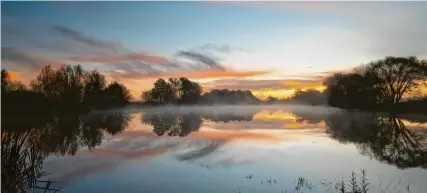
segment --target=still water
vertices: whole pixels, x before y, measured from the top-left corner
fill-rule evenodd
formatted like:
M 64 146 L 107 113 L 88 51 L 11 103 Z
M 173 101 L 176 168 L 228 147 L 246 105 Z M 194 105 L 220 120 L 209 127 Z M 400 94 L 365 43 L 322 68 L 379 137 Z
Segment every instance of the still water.
M 17 120 L 2 124 L 2 163 L 7 169 L 2 168 L 2 178 L 6 178 L 12 183 L 27 187 L 32 175 L 25 172 L 29 168 L 36 167 L 41 176 L 35 184 L 42 183 L 49 179 L 53 181 L 50 187 L 61 188 L 61 192 L 136 192 L 162 193 L 277 192 L 336 192 L 335 184 L 342 180 L 348 183 L 352 170 L 359 175 L 362 170 L 366 170 L 369 183 L 369 192 L 400 192 L 427 193 L 427 117 L 414 115 L 391 116 L 384 114 L 373 114 L 322 107 L 302 106 L 223 106 L 221 107 L 189 107 L 131 108 L 74 116 L 70 115 L 51 118 L 23 117 Z M 306 181 L 305 191 L 295 188 L 302 179 Z M 2 192 L 8 188 L 3 186 L 6 181 L 2 180 Z M 27 157 L 20 165 L 19 157 Z M 14 185 L 9 185 L 9 191 L 14 189 Z

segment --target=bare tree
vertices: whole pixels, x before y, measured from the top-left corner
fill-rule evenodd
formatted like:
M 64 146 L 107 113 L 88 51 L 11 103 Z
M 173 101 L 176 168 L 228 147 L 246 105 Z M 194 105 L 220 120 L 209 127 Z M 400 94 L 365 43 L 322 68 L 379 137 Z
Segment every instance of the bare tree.
M 367 70 L 365 74 L 374 79 L 374 86 L 378 88 L 382 93 L 385 98 L 385 102 L 391 105 L 398 103 L 404 95 L 416 90 L 421 85 L 421 83 L 427 79 L 427 60 L 420 60 L 413 56 L 409 57 L 387 57 L 383 59 L 371 62 L 367 66 Z

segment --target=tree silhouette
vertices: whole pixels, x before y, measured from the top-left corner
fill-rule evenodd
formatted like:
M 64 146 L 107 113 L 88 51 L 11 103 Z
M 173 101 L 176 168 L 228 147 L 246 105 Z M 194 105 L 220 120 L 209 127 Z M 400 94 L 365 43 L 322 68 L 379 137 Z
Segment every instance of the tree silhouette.
M 381 98 L 380 92 L 376 89 L 372 87 L 372 79 L 362 75 L 354 73 L 348 74 L 335 74 L 332 76 L 327 78 L 324 83 L 327 87 L 325 94 L 328 98 L 328 104 L 335 107 L 339 107 L 349 109 L 360 109 L 371 110 L 377 108 Z
M 85 74 L 84 83 L 84 100 L 83 98 L 84 103 L 93 106 L 98 107 L 102 107 L 100 106 L 104 105 L 102 100 L 99 100 L 103 98 L 103 90 L 105 89 L 106 85 L 106 81 L 104 76 L 100 74 L 97 70 L 93 70 L 93 71 L 88 72 Z
M 109 105 L 112 106 L 122 106 L 129 103 L 129 102 L 132 98 L 129 89 L 127 89 L 124 85 L 117 82 L 112 82 L 114 83 L 109 84 L 105 90 L 104 91 L 104 103 Z
M 201 94 L 201 87 L 198 83 L 191 81 L 186 78 L 183 77 L 179 78 L 169 78 L 169 83 L 163 79 L 159 79 L 154 83 L 154 87 L 150 90 L 142 92 L 141 97 L 145 102 L 150 103 L 164 104 L 169 103 L 193 104 L 198 102 Z
M 272 104 L 277 102 L 278 100 L 278 98 L 276 97 L 274 97 L 270 95 L 270 96 L 267 97 L 267 99 L 266 103 L 268 104 Z
M 178 89 L 180 93 L 178 96 L 180 97 L 180 102 L 183 103 L 195 103 L 198 101 L 201 94 L 201 87 L 198 83 L 194 82 L 191 81 L 186 78 L 180 78 L 180 88 Z
M 1 92 L 4 93 L 16 91 L 22 91 L 27 90 L 26 86 L 25 85 L 18 81 L 12 81 L 8 72 L 4 69 L 2 69 L 1 74 L 1 85 L 2 89 Z
M 315 89 L 311 89 L 305 90 L 297 89 L 291 98 L 293 100 L 299 103 L 302 103 L 311 105 L 315 105 L 324 104 L 324 100 L 325 100 L 323 93 Z
M 324 83 L 327 87 L 325 93 L 328 99 L 328 104 L 332 106 L 350 109 L 377 110 L 383 110 L 392 111 L 404 109 L 406 108 L 399 104 L 404 96 L 420 88 L 427 79 L 427 60 L 419 60 L 415 57 L 385 57 L 387 58 L 371 62 L 366 65 L 356 68 L 353 72 L 345 74 L 335 74 L 325 80 Z
M 370 76 L 374 81 L 374 87 L 379 89 L 381 93 L 385 98 L 384 102 L 388 105 L 392 105 L 396 104 L 401 101 L 402 97 L 407 93 L 412 91 L 418 87 L 420 81 L 427 80 L 427 60 L 420 60 L 414 56 L 409 57 L 387 57 L 383 59 L 371 62 L 367 66 L 366 73 L 372 75 Z
M 241 91 L 243 90 L 231 90 L 225 89 L 221 90 L 215 89 L 209 92 L 205 93 L 201 98 L 202 103 L 207 104 L 260 104 L 260 100 L 253 95 L 251 91 L 247 90 Z
M 163 103 L 172 102 L 173 99 L 175 94 L 174 93 L 172 86 L 169 84 L 163 79 L 159 79 L 154 83 L 154 87 L 151 92 L 152 96 L 152 99 L 158 103 Z
M 10 84 L 10 76 L 7 71 L 8 70 L 2 69 L 1 72 L 1 92 L 3 93 L 7 92 L 8 85 Z

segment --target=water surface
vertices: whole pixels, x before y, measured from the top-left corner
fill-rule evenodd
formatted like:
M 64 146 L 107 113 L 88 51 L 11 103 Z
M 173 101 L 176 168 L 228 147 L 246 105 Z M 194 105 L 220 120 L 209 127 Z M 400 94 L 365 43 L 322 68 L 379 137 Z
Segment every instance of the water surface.
M 58 183 L 52 187 L 62 187 L 62 192 L 148 192 L 152 193 L 177 192 L 187 193 L 210 192 L 279 192 L 287 190 L 293 190 L 299 177 L 303 177 L 312 183 L 312 192 L 325 192 L 343 178 L 346 182 L 352 171 L 359 172 L 364 168 L 368 173 L 372 192 L 378 192 L 382 190 L 393 192 L 405 192 L 409 188 L 412 193 L 422 193 L 427 191 L 427 120 L 425 116 L 408 115 L 394 116 L 389 115 L 345 111 L 331 108 L 306 106 L 223 106 L 219 107 L 191 107 L 131 108 L 102 112 L 95 112 L 85 115 L 70 115 L 41 120 L 34 118 L 23 117 L 21 121 L 10 121 L 2 133 L 2 161 L 13 160 L 13 149 L 19 141 L 32 142 L 33 157 L 40 158 L 41 171 L 47 174 L 40 179 L 50 179 Z M 18 134 L 11 132 L 9 128 L 24 130 Z M 17 173 L 18 169 L 8 171 Z

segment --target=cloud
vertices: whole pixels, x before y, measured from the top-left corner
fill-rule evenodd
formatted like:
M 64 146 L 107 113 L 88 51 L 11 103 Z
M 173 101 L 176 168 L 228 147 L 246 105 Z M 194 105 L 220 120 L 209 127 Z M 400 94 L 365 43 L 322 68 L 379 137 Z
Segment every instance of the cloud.
M 69 38 L 77 42 L 85 44 L 92 47 L 97 48 L 103 49 L 111 51 L 115 53 L 125 50 L 122 46 L 116 43 L 113 43 L 105 41 L 92 37 L 86 35 L 81 32 L 76 31 L 67 27 L 58 25 L 54 25 L 51 27 L 53 31 L 64 37 Z
M 181 51 L 176 55 L 181 56 L 197 61 L 210 67 L 213 69 L 223 69 L 223 67 L 219 64 L 217 60 L 213 59 L 212 57 L 206 56 L 206 55 L 191 51 Z
M 166 58 L 159 56 L 153 56 L 142 53 L 134 53 L 130 54 L 113 56 L 91 56 L 71 57 L 64 59 L 66 60 L 76 62 L 87 62 L 108 63 L 112 63 L 131 62 L 129 61 L 136 62 L 146 62 L 154 64 L 168 64 L 168 60 Z
M 258 76 L 259 75 L 263 75 L 269 73 L 268 71 L 247 71 L 249 72 L 229 70 L 226 71 L 208 70 L 205 71 L 201 71 L 181 72 L 183 71 L 168 73 L 161 73 L 159 72 L 155 73 L 151 73 L 131 71 L 122 72 L 114 71 L 109 72 L 110 75 L 119 77 L 127 79 L 135 79 L 139 80 L 148 79 L 166 78 L 177 77 L 185 77 L 191 79 L 197 79 L 220 78 L 228 78 L 233 77 L 237 78 Z
M 1 59 L 3 67 L 7 69 L 12 69 L 16 71 L 32 71 L 39 70 L 43 67 L 47 65 L 51 65 L 55 67 L 59 66 L 63 64 L 63 62 L 57 59 L 44 56 L 37 53 L 23 51 L 15 48 L 9 47 L 3 47 L 5 48 L 1 48 Z
M 219 44 L 207 43 L 209 44 L 205 44 L 199 47 L 199 49 L 204 50 L 209 52 L 210 51 L 215 51 L 217 52 L 229 54 L 235 51 L 244 51 L 244 49 L 239 48 L 231 46 L 227 44 Z
M 208 88 L 215 89 L 231 89 L 238 90 L 236 89 L 247 90 L 253 90 L 268 89 L 272 90 L 277 89 L 299 89 L 316 88 L 323 85 L 320 80 L 295 79 L 289 79 L 267 80 L 256 80 L 234 79 L 223 79 L 219 80 L 215 80 L 202 84 Z

